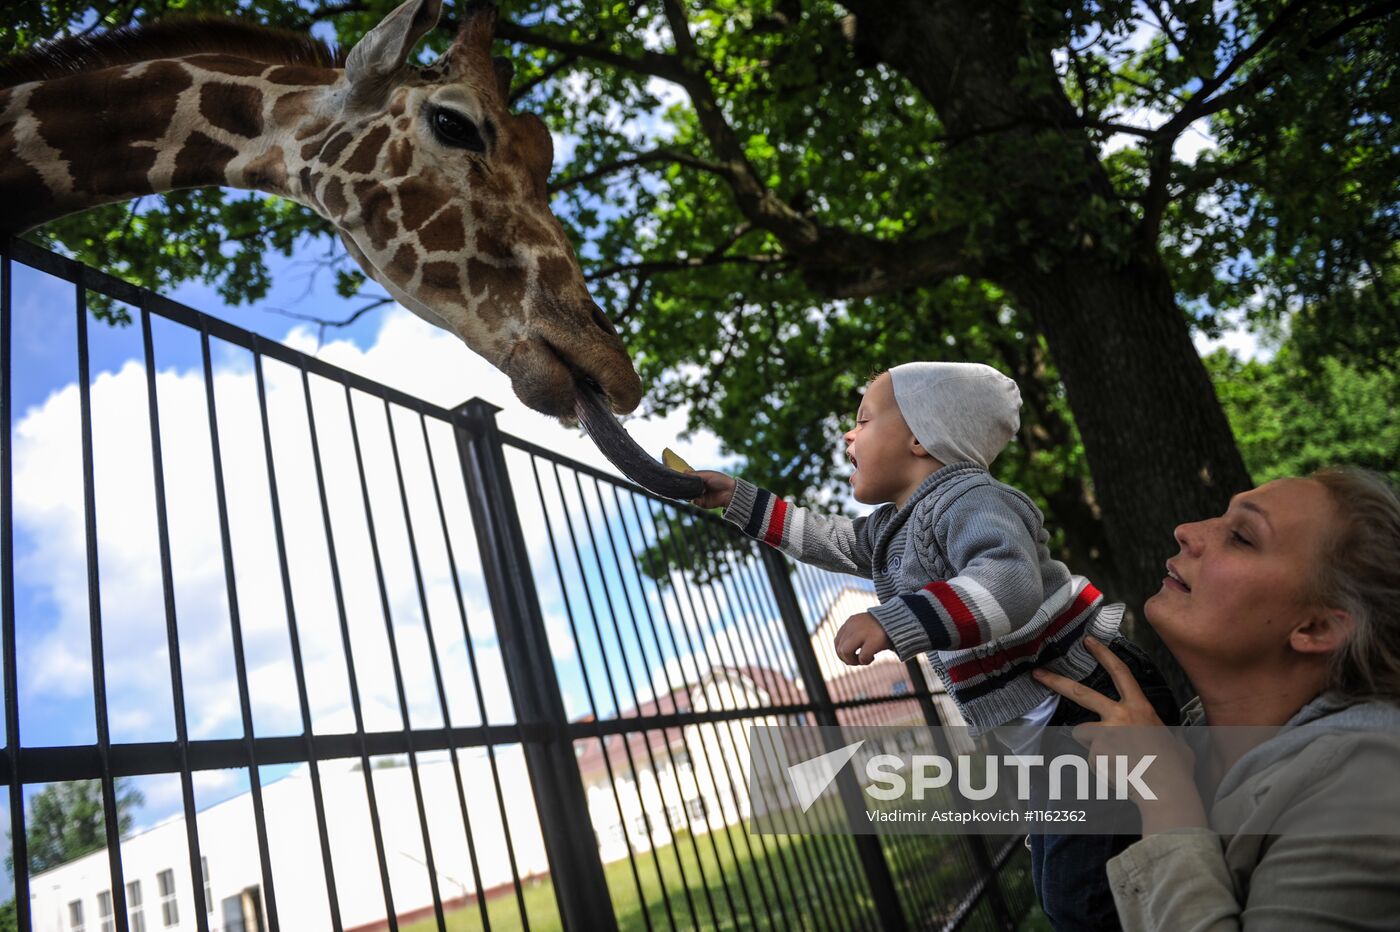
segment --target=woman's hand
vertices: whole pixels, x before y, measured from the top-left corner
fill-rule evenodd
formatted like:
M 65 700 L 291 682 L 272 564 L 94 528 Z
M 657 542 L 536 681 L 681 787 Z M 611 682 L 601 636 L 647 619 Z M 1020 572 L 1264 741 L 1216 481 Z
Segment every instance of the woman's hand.
M 692 500 L 693 505 L 703 508 L 727 508 L 730 503 L 737 482 L 731 477 L 722 473 L 706 470 L 690 470 L 688 474 L 697 476 L 704 482 L 705 490 L 702 495 Z
M 1121 699 L 1116 701 L 1064 676 L 1040 668 L 1032 672 L 1037 682 L 1099 715 L 1101 720 L 1074 727 L 1073 738 L 1088 749 L 1090 756 L 1125 757 L 1131 767 L 1147 756 L 1155 757 L 1141 778 L 1156 799 L 1146 799 L 1130 784 L 1129 793 L 1141 813 L 1144 835 L 1175 828 L 1209 825 L 1194 777 L 1194 754 L 1165 727 L 1127 666 L 1102 643 L 1086 636 L 1085 646 L 1110 675 Z

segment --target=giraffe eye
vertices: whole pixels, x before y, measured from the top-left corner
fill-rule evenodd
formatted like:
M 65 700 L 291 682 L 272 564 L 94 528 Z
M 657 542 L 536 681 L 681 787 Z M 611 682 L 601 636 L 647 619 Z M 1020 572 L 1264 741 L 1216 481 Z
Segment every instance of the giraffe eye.
M 435 136 L 445 145 L 477 152 L 484 152 L 486 148 L 485 142 L 475 124 L 469 119 L 457 112 L 443 108 L 439 108 L 432 111 L 430 119 Z

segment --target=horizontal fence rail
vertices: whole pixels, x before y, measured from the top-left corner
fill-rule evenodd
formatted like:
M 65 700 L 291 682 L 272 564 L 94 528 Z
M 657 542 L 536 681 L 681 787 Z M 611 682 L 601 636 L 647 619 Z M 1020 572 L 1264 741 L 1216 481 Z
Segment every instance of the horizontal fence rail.
M 748 833 L 748 726 L 755 724 L 937 725 L 956 714 L 927 664 L 883 659 L 867 667 L 845 667 L 831 649 L 836 627 L 872 602 L 869 583 L 793 564 L 715 518 L 502 430 L 494 407 L 477 399 L 452 410 L 409 395 L 18 240 L 0 251 L 0 592 L 5 749 L 1 759 L 20 929 L 376 930 L 381 929 L 1014 928 L 1030 898 L 1020 839 L 812 834 L 795 814 L 783 835 Z M 80 851 L 58 850 L 43 829 L 80 811 L 91 834 Z

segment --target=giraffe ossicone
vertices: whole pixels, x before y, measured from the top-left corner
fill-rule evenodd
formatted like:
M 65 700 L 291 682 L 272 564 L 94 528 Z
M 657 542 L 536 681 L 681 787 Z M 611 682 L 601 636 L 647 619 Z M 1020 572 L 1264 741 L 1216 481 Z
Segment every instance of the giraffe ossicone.
M 495 7 L 469 4 L 452 47 L 427 68 L 412 63 L 412 50 L 438 24 L 442 0 L 407 0 L 362 38 L 342 62 L 316 41 L 232 21 L 198 20 L 147 26 L 90 39 L 67 39 L 0 65 L 0 196 L 7 207 L 0 219 L 0 235 L 18 234 L 59 216 L 149 193 L 216 185 L 263 190 L 304 203 L 332 223 L 360 267 L 406 308 L 454 333 L 509 377 L 522 402 L 549 415 L 572 416 L 579 378 L 598 383 L 615 412 L 633 410 L 641 396 L 640 381 L 616 331 L 592 299 L 564 230 L 548 206 L 547 176 L 552 162 L 552 140 L 538 117 L 508 112 L 509 67 L 491 57 Z

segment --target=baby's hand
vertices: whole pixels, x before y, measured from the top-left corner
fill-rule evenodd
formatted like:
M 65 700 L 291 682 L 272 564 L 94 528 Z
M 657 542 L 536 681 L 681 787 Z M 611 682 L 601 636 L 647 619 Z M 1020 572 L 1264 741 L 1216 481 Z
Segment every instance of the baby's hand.
M 704 483 L 706 489 L 701 496 L 691 501 L 700 508 L 727 508 L 730 503 L 736 484 L 733 478 L 725 474 L 713 471 L 703 470 L 693 470 L 688 473 L 700 477 Z
M 873 662 L 875 654 L 883 650 L 892 649 L 892 645 L 883 628 L 875 617 L 869 611 L 850 616 L 835 635 L 834 647 L 838 657 L 848 665 L 867 665 Z

